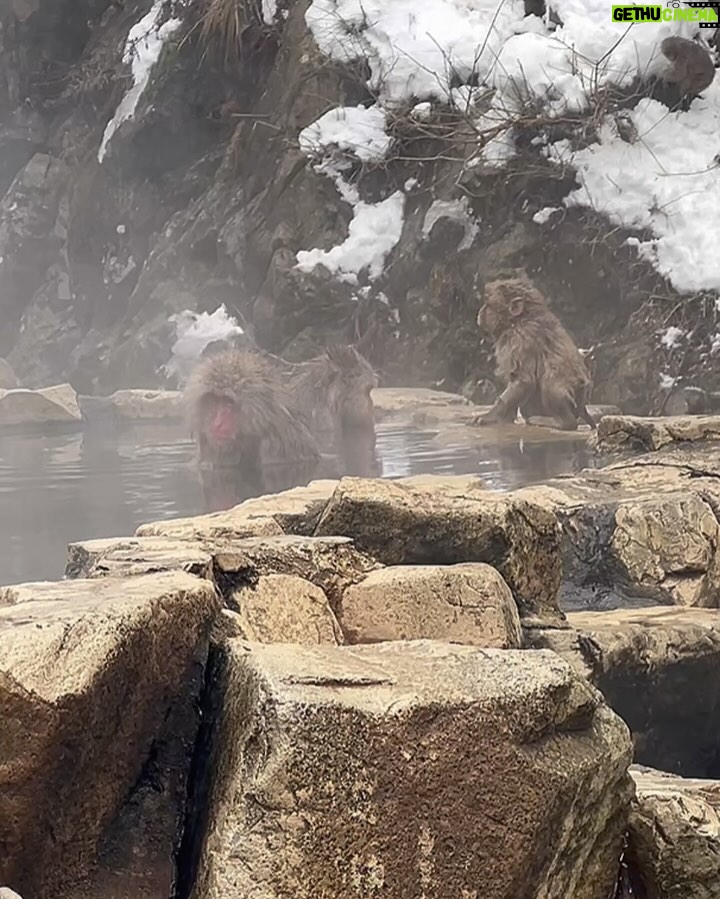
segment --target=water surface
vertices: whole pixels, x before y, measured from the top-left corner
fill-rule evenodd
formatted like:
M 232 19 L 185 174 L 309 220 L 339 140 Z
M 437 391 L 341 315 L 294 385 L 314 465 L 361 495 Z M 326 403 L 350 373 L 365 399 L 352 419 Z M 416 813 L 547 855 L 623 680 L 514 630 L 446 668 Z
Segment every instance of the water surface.
M 204 513 L 206 509 L 193 465 L 193 446 L 180 429 L 172 426 L 145 425 L 119 433 L 98 433 L 38 435 L 8 435 L 0 437 L 0 585 L 63 577 L 67 543 L 97 537 L 129 536 L 143 522 Z M 589 462 L 583 441 L 547 441 L 532 443 L 519 439 L 501 446 L 489 444 L 482 447 L 440 446 L 433 442 L 434 433 L 380 425 L 378 429 L 377 456 L 382 477 L 395 478 L 419 474 L 478 474 L 488 486 L 502 491 L 578 470 Z

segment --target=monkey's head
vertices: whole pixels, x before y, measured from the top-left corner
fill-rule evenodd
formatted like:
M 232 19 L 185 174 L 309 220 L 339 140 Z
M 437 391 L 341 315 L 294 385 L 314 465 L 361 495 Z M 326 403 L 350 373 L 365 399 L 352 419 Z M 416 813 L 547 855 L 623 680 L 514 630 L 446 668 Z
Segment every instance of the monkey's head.
M 325 354 L 330 366 L 332 381 L 333 404 L 339 415 L 344 429 L 352 431 L 374 431 L 374 408 L 371 393 L 378 385 L 378 378 L 370 363 L 351 345 L 335 345 L 327 348 Z
M 509 278 L 492 281 L 486 285 L 484 293 L 485 301 L 478 314 L 477 320 L 478 326 L 495 339 L 521 322 L 536 318 L 547 312 L 547 303 L 542 294 L 525 278 Z

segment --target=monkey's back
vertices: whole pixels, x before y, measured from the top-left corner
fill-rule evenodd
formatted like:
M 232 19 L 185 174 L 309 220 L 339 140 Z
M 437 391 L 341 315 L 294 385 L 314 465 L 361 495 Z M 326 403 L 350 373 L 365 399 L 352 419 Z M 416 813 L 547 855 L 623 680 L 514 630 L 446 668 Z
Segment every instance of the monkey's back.
M 713 82 L 715 75 L 715 68 L 711 55 L 705 47 L 694 41 L 677 36 L 671 36 L 664 39 L 660 45 L 661 52 L 672 64 L 671 68 L 660 76 L 664 81 L 677 84 L 684 94 L 699 94 Z

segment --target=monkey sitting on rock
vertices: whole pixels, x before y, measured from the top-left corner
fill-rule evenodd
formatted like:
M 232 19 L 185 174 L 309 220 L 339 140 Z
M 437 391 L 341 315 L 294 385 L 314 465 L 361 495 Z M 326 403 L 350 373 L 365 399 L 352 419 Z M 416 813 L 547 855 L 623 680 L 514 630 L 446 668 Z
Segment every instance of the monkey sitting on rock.
M 487 283 L 485 290 L 485 302 L 478 314 L 477 322 L 494 340 L 498 375 L 508 385 L 490 410 L 475 421 L 480 426 L 515 422 L 518 409 L 529 424 L 566 430 L 576 430 L 580 420 L 595 428 L 595 422 L 585 407 L 591 386 L 591 379 L 585 363 L 574 342 L 555 314 L 551 311 L 544 295 L 525 278 L 507 278 Z

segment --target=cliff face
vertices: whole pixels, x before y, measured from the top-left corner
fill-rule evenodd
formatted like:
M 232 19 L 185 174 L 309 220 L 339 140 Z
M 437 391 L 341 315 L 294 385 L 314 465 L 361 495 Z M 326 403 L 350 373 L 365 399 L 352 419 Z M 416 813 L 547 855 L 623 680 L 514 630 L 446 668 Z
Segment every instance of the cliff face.
M 299 359 L 331 340 L 357 340 L 390 383 L 407 382 L 472 390 L 477 401 L 493 395 L 491 351 L 474 325 L 482 283 L 500 272 L 523 266 L 549 296 L 582 347 L 593 348 L 597 400 L 639 411 L 658 401 L 659 377 L 712 369 L 703 355 L 714 336 L 714 307 L 692 305 L 695 350 L 679 355 L 676 348 L 658 344 L 657 330 L 674 324 L 689 330 L 687 304 L 678 313 L 675 289 L 626 240 L 630 233 L 592 209 L 562 204 L 577 184 L 575 170 L 536 150 L 537 134 L 568 138 L 557 123 L 545 129 L 537 115 L 525 127 L 516 119 L 516 153 L 499 168 L 477 154 L 488 139 L 458 100 L 417 104 L 424 95 L 386 97 L 380 132 L 370 120 L 382 93 L 372 59 L 359 47 L 358 24 L 346 21 L 349 49 L 345 59 L 323 46 L 308 0 L 290 0 L 285 7 L 203 0 L 170 4 L 114 0 L 7 0 L 1 6 L 0 137 L 0 348 L 28 385 L 68 378 L 82 392 L 158 384 L 174 338 L 170 315 L 181 310 L 214 311 L 222 302 L 262 347 Z M 491 79 L 460 67 L 447 78 L 454 91 L 491 94 Z M 359 147 L 344 139 L 355 115 L 368 140 Z

